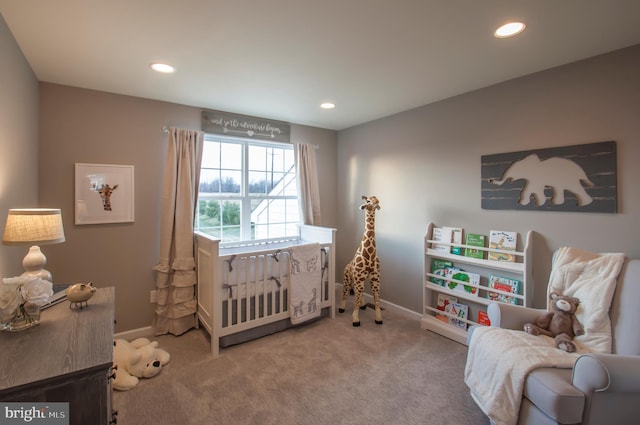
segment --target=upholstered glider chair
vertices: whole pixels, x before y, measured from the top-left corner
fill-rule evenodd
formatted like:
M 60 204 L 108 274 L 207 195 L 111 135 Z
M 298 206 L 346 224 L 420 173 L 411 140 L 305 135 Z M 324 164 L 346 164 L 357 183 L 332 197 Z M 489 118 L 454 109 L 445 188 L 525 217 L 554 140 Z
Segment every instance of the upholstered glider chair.
M 572 368 L 542 367 L 529 372 L 524 381 L 519 412 L 512 423 L 537 425 L 556 424 L 610 425 L 615 424 L 640 424 L 640 260 L 625 259 L 618 277 L 609 312 L 612 336 L 611 354 L 586 353 L 579 356 Z M 525 323 L 534 321 L 544 310 L 526 308 L 502 303 L 491 303 L 487 310 L 492 326 L 509 329 L 522 330 Z M 467 339 L 471 343 L 473 329 Z

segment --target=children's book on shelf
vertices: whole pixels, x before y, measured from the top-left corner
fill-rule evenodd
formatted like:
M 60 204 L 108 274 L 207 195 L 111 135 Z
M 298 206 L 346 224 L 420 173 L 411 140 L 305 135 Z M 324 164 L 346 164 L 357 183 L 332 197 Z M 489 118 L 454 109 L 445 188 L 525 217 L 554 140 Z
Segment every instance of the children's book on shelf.
M 516 232 L 507 231 L 491 230 L 489 240 L 489 248 L 505 251 L 516 251 L 517 236 Z M 515 255 L 501 252 L 489 251 L 488 256 L 488 260 L 501 261 L 515 261 Z
M 490 326 L 491 325 L 490 320 L 486 311 L 482 310 L 479 310 L 478 313 L 478 324 L 486 326 Z
M 451 228 L 442 228 L 434 227 L 433 229 L 432 240 L 436 241 L 440 241 L 450 243 L 452 240 L 452 235 Z M 445 245 L 434 243 L 432 245 L 432 249 L 436 251 L 444 252 L 449 253 L 451 248 L 450 245 Z
M 484 248 L 486 243 L 486 236 L 481 234 L 466 233 L 465 240 L 465 245 L 476 246 Z M 473 258 L 484 259 L 484 253 L 485 251 L 477 249 L 469 248 L 465 248 L 465 256 Z
M 448 304 L 445 308 L 445 312 L 449 313 L 455 317 L 449 316 L 448 318 L 449 324 L 453 325 L 466 330 L 467 326 L 466 322 L 460 319 L 467 319 L 468 313 L 468 307 L 467 305 L 455 302 L 453 302 Z
M 456 291 L 461 291 L 472 296 L 478 296 L 479 291 L 477 286 L 480 284 L 480 275 L 475 273 L 467 272 L 454 267 L 452 267 L 447 269 L 446 277 L 448 281 L 446 284 L 449 289 Z M 458 282 L 467 282 L 476 286 L 462 284 Z M 452 279 L 457 281 L 450 280 Z
M 438 294 L 437 304 L 436 308 L 441 311 L 446 311 L 446 307 L 451 303 L 455 303 L 458 301 L 456 297 L 441 293 Z M 446 323 L 450 322 L 448 316 L 441 314 L 436 314 L 436 318 Z
M 520 281 L 518 280 L 495 275 L 491 275 L 489 279 L 489 285 L 488 287 L 515 294 L 519 294 L 520 286 Z M 497 301 L 507 303 L 518 304 L 518 298 L 491 291 L 487 291 L 487 298 L 493 301 Z
M 463 229 L 458 227 L 442 227 L 447 231 L 451 231 L 451 238 L 450 242 L 457 244 L 462 244 L 463 234 Z M 462 255 L 462 247 L 458 246 L 450 246 L 450 253 L 458 255 Z
M 431 274 L 439 276 L 445 277 L 449 268 L 453 267 L 453 263 L 451 261 L 435 258 L 433 258 L 431 264 Z M 441 286 L 445 286 L 445 279 L 439 279 L 434 277 L 430 277 L 430 281 Z

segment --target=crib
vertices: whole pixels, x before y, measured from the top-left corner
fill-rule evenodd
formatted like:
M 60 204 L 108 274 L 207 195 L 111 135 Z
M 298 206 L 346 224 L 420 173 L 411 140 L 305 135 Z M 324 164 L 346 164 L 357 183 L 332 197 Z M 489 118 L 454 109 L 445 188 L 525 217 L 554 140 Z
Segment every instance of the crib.
M 197 289 L 197 315 L 200 325 L 210 334 L 212 355 L 217 358 L 220 349 L 283 330 L 291 326 L 288 302 L 289 276 L 289 247 L 317 242 L 321 247 L 322 282 L 319 306 L 323 317 L 335 318 L 335 229 L 317 226 L 300 225 L 297 237 L 273 242 L 258 241 L 231 246 L 220 247 L 220 241 L 204 233 L 196 232 L 195 237 L 198 284 Z

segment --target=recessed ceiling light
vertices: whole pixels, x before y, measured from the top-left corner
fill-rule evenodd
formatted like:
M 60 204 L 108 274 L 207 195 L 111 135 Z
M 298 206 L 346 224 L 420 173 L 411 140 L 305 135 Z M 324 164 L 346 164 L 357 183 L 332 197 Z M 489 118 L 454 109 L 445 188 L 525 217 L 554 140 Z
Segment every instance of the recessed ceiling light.
M 501 26 L 493 33 L 496 38 L 506 38 L 514 36 L 524 31 L 526 27 L 525 23 L 519 22 L 510 22 Z
M 326 109 L 331 109 L 335 108 L 336 105 L 333 103 L 329 102 L 325 102 L 320 105 L 321 108 Z
M 167 64 L 161 63 L 151 63 L 150 68 L 157 72 L 164 73 L 173 73 L 176 69 L 172 66 Z

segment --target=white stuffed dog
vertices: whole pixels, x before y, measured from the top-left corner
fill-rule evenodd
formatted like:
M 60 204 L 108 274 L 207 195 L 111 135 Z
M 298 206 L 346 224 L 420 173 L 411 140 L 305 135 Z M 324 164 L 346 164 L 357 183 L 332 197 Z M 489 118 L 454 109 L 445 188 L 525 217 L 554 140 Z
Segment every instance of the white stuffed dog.
M 162 366 L 166 365 L 170 360 L 170 354 L 164 350 L 157 348 L 158 344 L 156 341 L 152 342 L 146 338 L 139 338 L 130 342 L 122 339 L 115 340 L 113 356 L 114 362 L 115 376 L 112 383 L 113 388 L 121 391 L 125 391 L 135 387 L 138 383 L 140 378 L 150 378 L 160 373 Z

